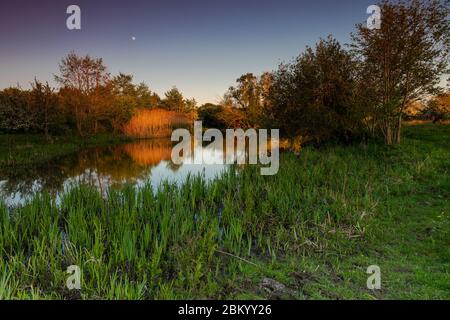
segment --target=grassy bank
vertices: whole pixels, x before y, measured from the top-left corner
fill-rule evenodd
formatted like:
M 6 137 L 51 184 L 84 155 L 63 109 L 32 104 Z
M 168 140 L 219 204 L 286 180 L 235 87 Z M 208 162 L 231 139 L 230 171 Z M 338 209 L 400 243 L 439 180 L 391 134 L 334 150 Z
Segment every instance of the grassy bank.
M 221 178 L 208 183 L 198 178 L 193 178 L 180 187 L 165 184 L 155 193 L 148 187 L 137 190 L 129 188 L 121 192 L 111 192 L 107 199 L 102 199 L 97 192 L 82 186 L 65 195 L 58 208 L 46 194 L 36 198 L 28 205 L 9 213 L 5 208 L 0 208 L 0 298 L 63 298 L 106 299 L 247 298 L 347 298 L 380 299 L 403 298 L 450 298 L 449 272 L 450 214 L 450 126 L 421 125 L 407 127 L 403 144 L 395 148 L 377 145 L 343 147 L 331 146 L 319 150 L 305 148 L 299 157 L 289 154 L 282 154 L 279 174 L 273 177 L 261 176 L 256 167 L 247 167 L 240 172 L 230 171 Z M 81 291 L 70 291 L 65 288 L 68 265 L 79 265 L 82 270 Z M 368 265 L 377 265 L 381 267 L 382 289 L 374 292 L 366 288 Z M 278 291 L 271 278 L 286 287 Z
M 0 167 L 19 165 L 25 165 L 42 162 L 58 156 L 69 154 L 78 150 L 89 147 L 104 146 L 131 140 L 131 138 L 125 136 L 119 135 L 102 134 L 83 137 L 77 135 L 57 136 L 50 138 L 50 140 L 46 139 L 44 135 L 36 135 L 16 134 L 12 135 L 4 134 L 0 134 Z

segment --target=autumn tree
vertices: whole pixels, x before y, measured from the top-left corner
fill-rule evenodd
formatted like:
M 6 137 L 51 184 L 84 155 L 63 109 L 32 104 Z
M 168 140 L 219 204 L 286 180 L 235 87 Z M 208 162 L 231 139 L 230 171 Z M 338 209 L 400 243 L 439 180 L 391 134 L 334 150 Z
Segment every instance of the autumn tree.
M 61 62 L 59 66 L 60 75 L 55 75 L 55 81 L 65 87 L 76 89 L 85 94 L 89 93 L 98 86 L 106 84 L 109 80 L 110 76 L 104 63 L 102 58 L 92 58 L 88 55 L 81 57 L 72 52 L 67 55 Z
M 59 75 L 55 75 L 55 81 L 59 83 L 62 87 L 63 101 L 67 102 L 73 109 L 72 111 L 74 115 L 77 131 L 82 136 L 85 132 L 97 127 L 95 116 L 94 110 L 99 108 L 94 104 L 99 101 L 99 87 L 107 87 L 110 76 L 101 58 L 92 58 L 88 55 L 81 57 L 72 52 L 65 57 L 59 65 Z M 66 97 L 64 94 L 70 94 Z
M 400 142 L 401 138 L 402 117 L 406 107 L 413 101 L 426 95 L 436 93 L 442 75 L 448 72 L 449 46 L 449 28 L 448 19 L 449 11 L 448 0 L 443 1 L 437 0 L 426 1 L 414 0 L 408 2 L 401 0 L 394 3 L 385 0 L 379 4 L 381 11 L 381 25 L 379 29 L 370 29 L 364 24 L 357 25 L 357 32 L 353 36 L 353 45 L 354 52 L 362 64 L 362 80 L 370 91 L 370 97 L 366 102 L 367 107 L 373 111 L 371 118 L 384 137 L 386 144 L 396 144 Z
M 427 117 L 432 119 L 433 123 L 439 122 L 449 117 L 450 117 L 450 92 L 439 95 L 429 100 L 424 108 L 423 113 Z

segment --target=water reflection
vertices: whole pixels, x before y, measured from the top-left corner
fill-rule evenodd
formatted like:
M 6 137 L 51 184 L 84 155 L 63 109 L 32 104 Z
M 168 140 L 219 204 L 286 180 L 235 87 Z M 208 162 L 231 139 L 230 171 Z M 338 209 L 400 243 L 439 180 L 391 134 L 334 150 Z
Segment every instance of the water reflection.
M 61 191 L 70 189 L 74 184 L 82 183 L 94 186 L 104 194 L 108 188 L 120 188 L 127 184 L 139 186 L 149 183 L 156 188 L 162 181 L 181 182 L 185 180 L 189 174 L 201 174 L 207 179 L 213 178 L 225 169 L 226 165 L 219 164 L 211 165 L 194 164 L 195 158 L 186 158 L 182 165 L 176 165 L 171 161 L 172 141 L 167 140 L 143 140 L 123 145 L 83 150 L 67 156 L 56 158 L 50 161 L 32 165 L 0 169 L 0 198 L 8 207 L 23 204 L 38 193 L 45 191 L 56 195 Z M 203 150 L 203 157 L 215 158 L 224 156 L 222 150 L 207 148 Z

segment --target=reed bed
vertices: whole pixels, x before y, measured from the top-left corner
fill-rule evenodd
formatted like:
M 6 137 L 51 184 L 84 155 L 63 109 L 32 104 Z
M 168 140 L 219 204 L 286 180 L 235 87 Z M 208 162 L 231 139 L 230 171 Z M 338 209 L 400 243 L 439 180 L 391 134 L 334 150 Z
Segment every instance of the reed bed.
M 124 126 L 123 131 L 125 135 L 138 138 L 153 138 L 170 137 L 174 128 L 189 127 L 193 121 L 185 114 L 177 112 L 160 109 L 138 109 L 130 121 Z

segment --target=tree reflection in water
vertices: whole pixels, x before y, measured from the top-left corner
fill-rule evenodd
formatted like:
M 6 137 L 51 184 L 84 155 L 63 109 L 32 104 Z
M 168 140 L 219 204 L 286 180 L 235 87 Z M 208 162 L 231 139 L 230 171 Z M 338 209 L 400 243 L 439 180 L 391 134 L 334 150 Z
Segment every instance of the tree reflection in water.
M 171 161 L 172 143 L 169 139 L 159 139 L 155 140 L 142 140 L 123 145 L 81 150 L 76 153 L 53 159 L 47 162 L 24 166 L 17 166 L 0 169 L 0 200 L 10 206 L 22 205 L 29 199 L 41 192 L 48 192 L 55 195 L 62 191 L 70 189 L 74 184 L 87 184 L 95 187 L 104 195 L 109 188 L 121 189 L 124 185 L 131 185 L 140 186 L 150 182 L 155 188 L 164 180 L 182 182 L 190 174 L 202 174 L 207 178 L 212 178 L 224 169 L 226 165 L 212 165 L 208 166 L 192 164 L 192 159 L 187 159 L 186 164 L 176 165 Z M 214 150 L 215 154 L 223 152 L 222 150 Z

